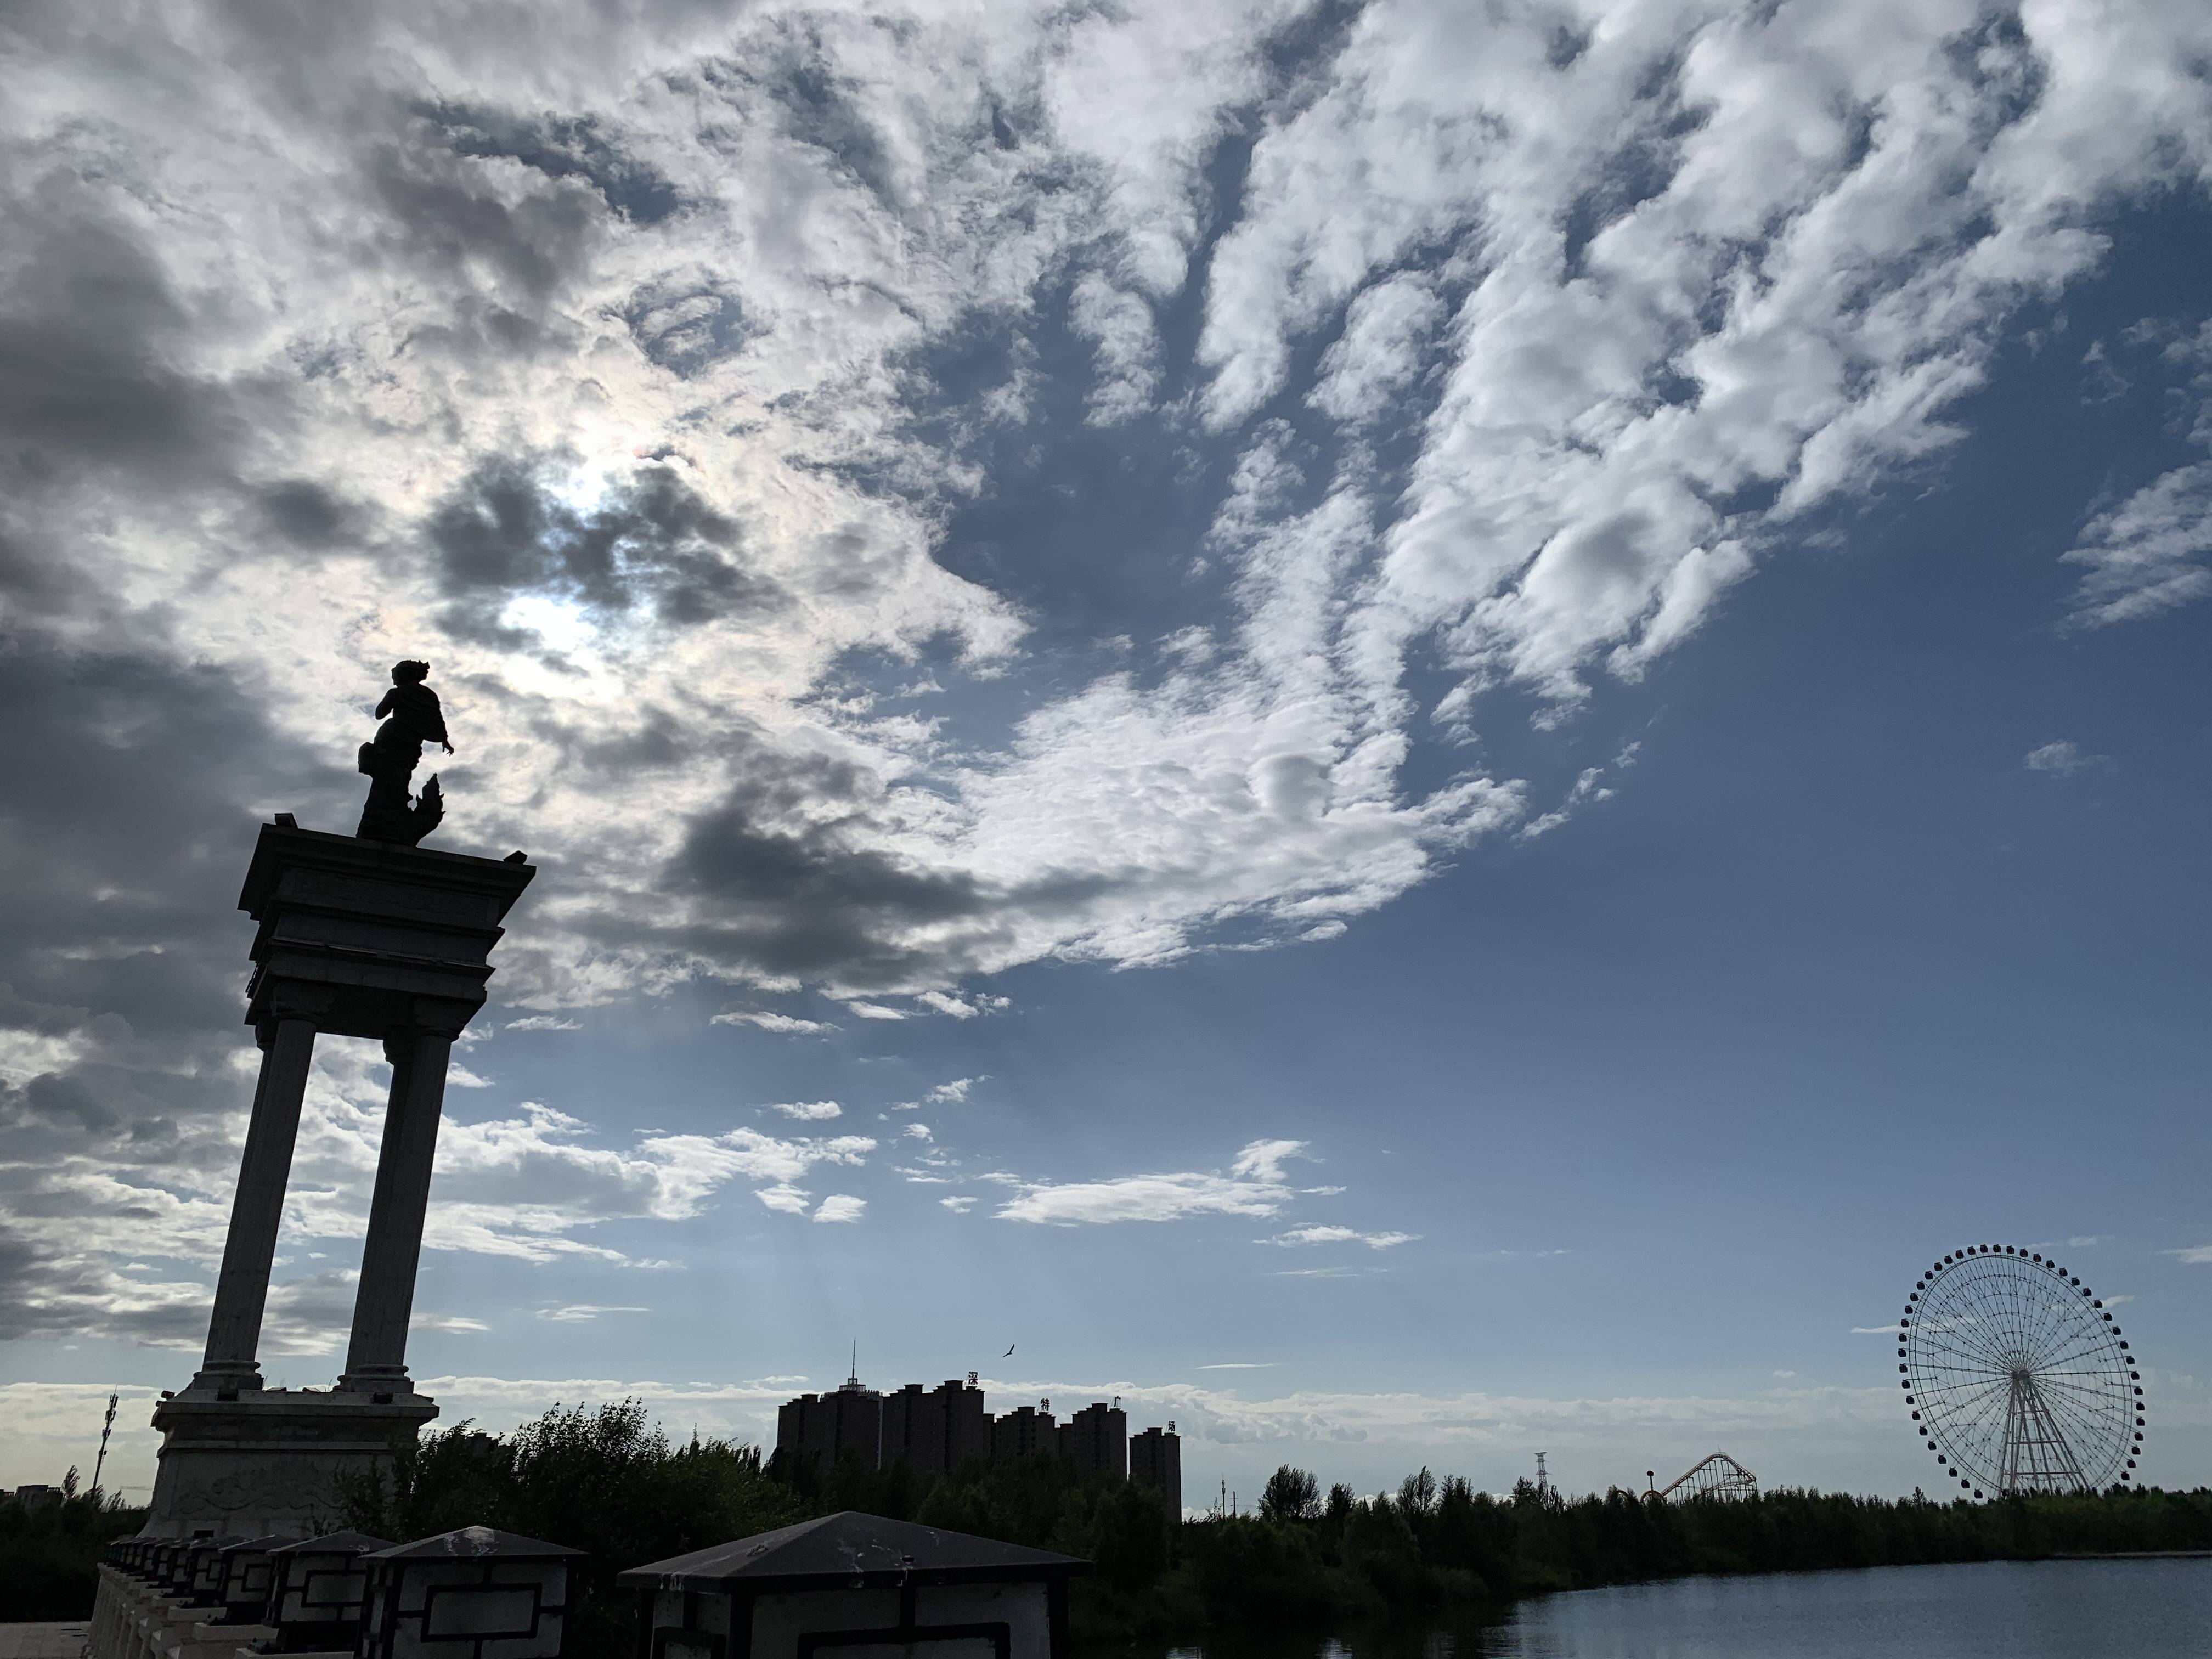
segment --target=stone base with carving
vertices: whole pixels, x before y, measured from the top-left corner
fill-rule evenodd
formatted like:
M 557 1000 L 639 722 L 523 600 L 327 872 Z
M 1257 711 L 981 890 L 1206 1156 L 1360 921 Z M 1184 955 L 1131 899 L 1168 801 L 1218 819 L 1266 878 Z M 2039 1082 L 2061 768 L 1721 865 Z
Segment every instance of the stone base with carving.
M 432 1399 L 410 1393 L 379 1395 L 341 1390 L 243 1389 L 232 1400 L 191 1389 L 161 1402 L 152 1420 L 165 1434 L 144 1536 L 318 1534 L 343 1527 L 343 1480 L 389 1468 L 396 1448 L 412 1443 L 419 1429 L 438 1414 Z

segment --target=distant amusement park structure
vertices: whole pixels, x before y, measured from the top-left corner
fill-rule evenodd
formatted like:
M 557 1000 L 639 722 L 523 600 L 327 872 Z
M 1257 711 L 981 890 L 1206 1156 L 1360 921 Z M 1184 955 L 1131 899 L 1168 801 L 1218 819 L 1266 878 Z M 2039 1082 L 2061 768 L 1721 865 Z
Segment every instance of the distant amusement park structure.
M 1664 1487 L 1652 1491 L 1647 1496 L 1661 1501 L 1683 1502 L 1693 1498 L 1754 1498 L 1759 1493 L 1756 1474 L 1723 1451 L 1714 1451 Z M 1647 1470 L 1647 1480 L 1654 1479 L 1654 1473 Z
M 1982 1244 L 1947 1254 L 1918 1279 L 1899 1322 L 1898 1355 L 1901 1389 L 1918 1433 L 1948 1480 L 1975 1496 L 2092 1492 L 2131 1480 L 2144 1437 L 2143 1394 L 2138 1361 L 2104 1302 L 2058 1264 L 2022 1247 Z

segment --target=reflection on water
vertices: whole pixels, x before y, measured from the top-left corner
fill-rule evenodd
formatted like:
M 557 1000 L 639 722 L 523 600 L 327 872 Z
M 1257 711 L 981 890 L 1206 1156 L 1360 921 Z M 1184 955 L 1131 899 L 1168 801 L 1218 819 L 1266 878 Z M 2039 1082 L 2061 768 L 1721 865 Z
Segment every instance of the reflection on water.
M 2108 1654 L 2134 1659 L 2203 1659 L 2212 1645 L 2212 1559 L 1967 1564 L 1670 1582 L 1547 1595 L 1520 1604 L 1499 1624 L 1465 1622 L 1321 1637 L 1217 1639 L 1169 1650 L 1164 1659 L 2080 1659 Z

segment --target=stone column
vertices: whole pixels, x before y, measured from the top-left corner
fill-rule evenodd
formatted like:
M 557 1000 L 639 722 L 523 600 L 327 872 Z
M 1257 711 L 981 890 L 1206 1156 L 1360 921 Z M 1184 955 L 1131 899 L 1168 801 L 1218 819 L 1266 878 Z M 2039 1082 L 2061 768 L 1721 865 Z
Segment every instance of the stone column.
M 346 1365 L 340 1388 L 374 1394 L 411 1393 L 404 1356 L 451 1045 L 466 1018 L 465 1011 L 455 1020 L 431 1019 L 387 1037 L 386 1045 L 393 1073 L 363 1255 Z
M 214 1304 L 204 1364 L 191 1387 L 225 1392 L 263 1387 L 257 1364 L 258 1342 L 317 1028 L 313 1012 L 301 1006 L 279 1006 L 257 1034 L 264 1051 Z

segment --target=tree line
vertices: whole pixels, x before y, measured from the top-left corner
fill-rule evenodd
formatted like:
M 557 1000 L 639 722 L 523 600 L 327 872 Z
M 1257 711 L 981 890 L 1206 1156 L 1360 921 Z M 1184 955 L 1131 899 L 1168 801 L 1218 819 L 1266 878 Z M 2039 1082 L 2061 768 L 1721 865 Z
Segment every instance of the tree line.
M 635 1614 L 611 1583 L 616 1571 L 817 1515 L 856 1510 L 1079 1556 L 1096 1565 L 1071 1595 L 1075 1633 L 1084 1651 L 1213 1630 L 1279 1627 L 1308 1631 L 1504 1604 L 1528 1594 L 1701 1573 L 1743 1573 L 2212 1547 L 2212 1492 L 2127 1491 L 1978 1504 L 1780 1490 L 1745 1498 L 1660 1503 L 1621 1490 L 1574 1499 L 1524 1480 L 1502 1498 L 1421 1468 L 1390 1492 L 1363 1497 L 1290 1465 L 1276 1470 L 1255 1514 L 1182 1520 L 1152 1490 L 1050 1458 L 969 1465 L 949 1474 L 774 1458 L 719 1440 L 671 1443 L 635 1401 L 554 1411 L 506 1437 L 462 1428 L 425 1438 L 386 1486 L 362 1488 L 350 1522 L 384 1536 L 409 1539 L 477 1521 L 586 1549 L 568 1659 L 627 1659 Z
M 716 1438 L 672 1442 L 636 1401 L 556 1408 L 503 1436 L 462 1424 L 402 1450 L 387 1478 L 351 1482 L 337 1523 L 400 1541 L 481 1523 L 586 1551 L 574 1567 L 565 1659 L 631 1659 L 637 1612 L 612 1581 L 618 1571 L 839 1510 L 861 1510 L 1082 1557 L 1096 1570 L 1073 1586 L 1071 1611 L 1080 1650 L 1106 1652 L 1126 1642 L 1271 1627 L 1309 1632 L 1503 1605 L 1526 1594 L 1702 1573 L 1743 1573 L 2212 1547 L 2212 1492 L 2131 1491 L 1976 1504 L 1779 1490 L 1745 1498 L 1660 1503 L 1621 1490 L 1571 1499 L 1525 1480 L 1502 1498 L 1421 1468 L 1393 1492 L 1365 1497 L 1287 1465 L 1268 1480 L 1255 1514 L 1181 1520 L 1149 1489 L 1050 1458 L 968 1467 L 945 1475 L 763 1460 L 756 1448 Z M 88 1495 L 32 1507 L 0 1498 L 0 1620 L 81 1618 L 91 1609 L 94 1561 L 107 1539 L 136 1530 L 144 1514 Z
M 76 1469 L 72 1466 L 61 1491 L 23 1500 L 11 1492 L 0 1492 L 0 1623 L 62 1620 L 88 1615 L 97 1587 L 96 1563 L 109 1540 L 137 1533 L 147 1513 L 97 1489 L 79 1490 Z
M 1323 1496 L 1311 1473 L 1285 1465 L 1268 1480 L 1255 1516 L 1216 1518 L 1184 1526 L 1179 1551 L 1212 1621 L 1328 1622 L 1434 1610 L 1455 1603 L 1502 1603 L 1524 1595 L 1705 1573 L 1752 1573 L 2050 1557 L 2055 1555 L 2212 1548 L 2212 1492 L 2170 1492 L 2115 1488 L 2106 1493 L 2017 1498 L 1992 1503 L 1936 1502 L 1919 1492 L 1899 1501 L 1786 1487 L 1747 1498 L 1663 1502 L 1619 1489 L 1573 1499 L 1523 1480 L 1504 1498 L 1421 1468 L 1392 1492 L 1363 1499 L 1340 1484 Z

